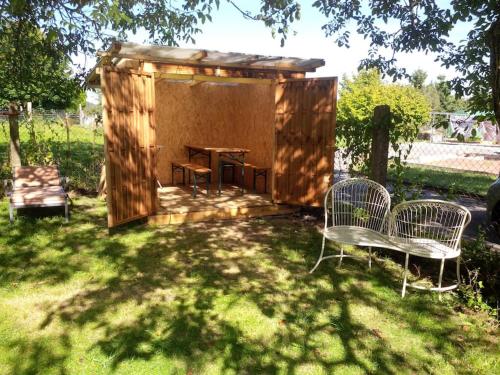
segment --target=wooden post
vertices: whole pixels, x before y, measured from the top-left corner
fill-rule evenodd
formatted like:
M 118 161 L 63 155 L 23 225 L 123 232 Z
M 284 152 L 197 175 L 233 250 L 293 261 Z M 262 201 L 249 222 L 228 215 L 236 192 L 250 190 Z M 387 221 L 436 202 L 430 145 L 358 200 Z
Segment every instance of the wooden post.
M 28 117 L 28 121 L 30 121 L 30 123 L 33 119 L 32 104 L 32 102 L 27 102 L 26 105 L 26 109 Z
M 66 130 L 67 145 L 67 149 L 66 168 L 66 173 L 69 173 L 69 166 L 71 155 L 70 135 L 69 120 L 68 114 L 66 112 L 64 121 Z
M 19 114 L 17 104 L 13 103 L 9 103 L 9 122 L 10 144 L 10 163 L 12 168 L 17 166 L 21 166 L 21 152 L 20 148 L 19 127 Z
M 497 127 L 500 126 L 500 18 L 497 17 L 496 21 L 491 25 L 487 32 L 487 42 L 490 52 L 490 85 L 492 89 L 492 95 L 493 109 L 496 117 Z
M 82 126 L 84 125 L 84 112 L 81 104 L 79 104 L 79 125 Z
M 389 142 L 389 134 L 391 122 L 391 118 L 390 107 L 387 105 L 376 106 L 374 110 L 372 135 L 371 154 L 371 166 L 370 170 L 371 174 L 370 178 L 386 187 L 387 177 Z

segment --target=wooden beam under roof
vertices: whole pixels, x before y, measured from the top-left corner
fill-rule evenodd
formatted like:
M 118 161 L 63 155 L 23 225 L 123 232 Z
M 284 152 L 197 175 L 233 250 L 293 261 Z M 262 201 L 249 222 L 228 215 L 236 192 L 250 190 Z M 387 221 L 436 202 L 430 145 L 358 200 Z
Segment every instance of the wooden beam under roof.
M 208 82 L 225 83 L 254 84 L 269 85 L 273 83 L 273 79 L 255 78 L 231 77 L 205 76 L 203 75 L 178 74 L 170 73 L 155 73 L 155 78 L 160 79 L 167 79 L 181 81 L 185 81 L 190 82 L 191 85 L 195 85 L 198 83 Z
M 157 71 L 161 71 L 163 66 L 176 66 L 177 70 L 182 67 L 200 71 L 217 68 L 226 71 L 232 70 L 237 71 L 244 76 L 255 76 L 254 72 L 259 72 L 258 76 L 264 75 L 273 76 L 266 79 L 282 78 L 282 74 L 289 76 L 297 75 L 303 76 L 308 72 L 314 72 L 319 67 L 324 66 L 324 59 L 305 59 L 289 57 L 254 55 L 250 54 L 191 49 L 164 46 L 146 45 L 131 43 L 123 43 L 115 42 L 109 50 L 97 52 L 100 58 L 96 66 L 87 77 L 87 83 L 91 86 L 98 86 L 99 80 L 99 74 L 96 68 L 103 66 L 106 60 L 111 60 L 114 65 L 119 65 L 120 61 L 141 61 L 152 63 Z M 252 83 L 265 83 L 261 81 Z M 197 74 L 193 72 L 188 74 Z
M 208 54 L 206 50 L 200 50 L 192 55 L 191 58 L 193 60 L 199 61 L 207 57 L 207 53 Z

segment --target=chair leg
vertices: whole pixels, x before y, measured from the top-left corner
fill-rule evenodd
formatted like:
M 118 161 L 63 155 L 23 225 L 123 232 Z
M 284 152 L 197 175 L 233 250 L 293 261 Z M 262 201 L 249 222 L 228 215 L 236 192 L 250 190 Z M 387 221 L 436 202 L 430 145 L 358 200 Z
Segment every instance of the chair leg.
M 66 197 L 65 202 L 65 222 L 68 223 L 69 221 L 69 210 L 68 201 Z
M 218 164 L 218 195 L 221 195 L 222 179 L 222 174 L 223 168 L 221 166 L 221 161 L 219 161 Z
M 458 287 L 461 283 L 460 268 L 460 258 L 459 256 L 456 260 L 456 267 L 457 281 L 457 285 Z
M 445 260 L 444 257 L 441 261 L 439 277 L 438 283 L 438 287 L 439 299 L 441 302 L 442 293 L 441 289 L 442 285 L 442 279 L 444 268 L 444 264 Z
M 408 264 L 409 262 L 409 253 L 406 253 L 405 264 L 404 274 L 403 283 L 402 294 L 402 298 L 404 298 L 405 297 L 407 282 Z
M 340 247 L 340 254 L 338 267 L 341 267 L 343 258 L 344 256 L 344 250 L 342 244 Z
M 266 169 L 264 176 L 264 193 L 267 193 L 267 171 Z
M 371 271 L 372 265 L 372 248 L 371 246 L 368 248 L 369 252 L 369 268 Z
M 193 173 L 194 184 L 193 187 L 193 195 L 192 193 L 193 198 L 196 198 L 197 190 L 197 174 L 195 173 Z
M 207 174 L 206 177 L 206 181 L 207 193 L 207 197 L 211 196 L 210 195 L 210 185 L 211 179 L 210 174 Z
M 256 184 L 256 169 L 253 169 L 253 190 L 255 194 L 257 193 Z
M 326 238 L 323 236 L 321 252 L 320 251 L 320 255 L 315 265 L 310 271 L 309 273 L 313 273 L 315 270 L 319 265 L 323 258 L 324 251 Z

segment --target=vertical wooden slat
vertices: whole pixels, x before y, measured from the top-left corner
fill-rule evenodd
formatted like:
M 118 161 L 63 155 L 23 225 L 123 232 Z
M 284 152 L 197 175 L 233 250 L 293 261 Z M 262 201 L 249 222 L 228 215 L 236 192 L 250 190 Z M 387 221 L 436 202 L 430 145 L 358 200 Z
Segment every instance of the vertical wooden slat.
M 155 168 L 153 155 L 155 147 L 154 104 L 154 77 L 150 74 L 131 71 L 118 71 L 106 66 L 103 71 L 102 80 L 105 138 L 106 171 L 108 195 L 108 226 L 112 227 L 153 214 L 156 208 L 151 204 L 156 201 L 156 186 L 154 182 Z
M 302 205 L 311 205 L 318 206 L 322 204 L 323 197 L 333 174 L 333 146 L 335 142 L 336 98 L 337 78 L 326 79 L 307 79 L 287 80 L 278 84 L 276 88 L 276 109 L 275 118 L 276 124 L 274 174 L 274 186 L 273 197 L 277 202 Z

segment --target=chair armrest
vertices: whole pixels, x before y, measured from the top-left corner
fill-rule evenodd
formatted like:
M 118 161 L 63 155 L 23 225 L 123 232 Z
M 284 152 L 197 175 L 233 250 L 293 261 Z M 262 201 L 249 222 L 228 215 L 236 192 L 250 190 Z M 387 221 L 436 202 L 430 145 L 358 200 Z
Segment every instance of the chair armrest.
M 9 196 L 12 194 L 13 188 L 13 180 L 9 179 L 4 179 L 3 182 L 4 187 L 4 191 L 7 196 Z
M 69 186 L 70 180 L 70 178 L 66 176 L 62 176 L 60 179 L 61 186 L 63 187 L 64 191 L 67 191 Z

